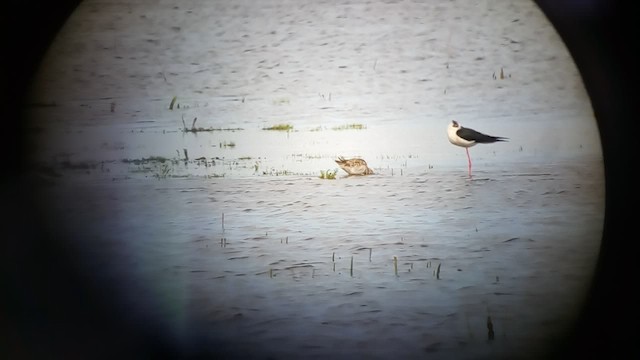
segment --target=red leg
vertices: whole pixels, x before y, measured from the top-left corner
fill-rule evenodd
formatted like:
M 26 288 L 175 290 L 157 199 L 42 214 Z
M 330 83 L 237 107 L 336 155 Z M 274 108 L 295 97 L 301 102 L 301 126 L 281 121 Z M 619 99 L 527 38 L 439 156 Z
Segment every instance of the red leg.
M 469 177 L 471 177 L 471 171 L 472 165 L 470 157 L 468 148 L 465 148 L 466 150 L 467 155 L 468 159 L 468 169 Z

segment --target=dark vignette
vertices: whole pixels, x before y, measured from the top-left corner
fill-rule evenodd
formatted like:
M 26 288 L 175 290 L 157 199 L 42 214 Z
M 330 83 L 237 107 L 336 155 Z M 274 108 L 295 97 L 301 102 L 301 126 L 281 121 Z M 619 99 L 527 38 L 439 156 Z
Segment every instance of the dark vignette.
M 1 82 L 2 86 L 0 109 L 5 136 L 0 153 L 3 159 L 0 193 L 2 202 L 0 264 L 0 282 L 4 294 L 0 299 L 0 357 L 11 359 L 38 358 L 169 358 L 201 355 L 197 349 L 177 349 L 162 341 L 162 335 L 150 327 L 135 323 L 120 314 L 117 307 L 109 302 L 109 290 L 86 281 L 66 250 L 58 246 L 57 234 L 49 232 L 42 225 L 45 214 L 33 194 L 34 184 L 28 174 L 27 120 L 20 111 L 31 79 L 54 36 L 78 4 L 80 0 L 8 0 L 0 13 L 2 28 Z M 635 163 L 631 162 L 631 137 L 637 115 L 638 100 L 634 89 L 638 63 L 636 53 L 638 41 L 632 35 L 636 24 L 630 8 L 620 0 L 536 0 L 539 6 L 551 21 L 569 49 L 583 78 L 598 122 L 605 160 L 606 192 L 606 213 L 601 254 L 588 301 L 573 332 L 560 341 L 554 354 L 558 358 L 570 358 L 578 356 L 638 358 L 636 321 L 639 303 L 633 287 L 637 283 L 633 223 L 635 188 L 629 183 Z

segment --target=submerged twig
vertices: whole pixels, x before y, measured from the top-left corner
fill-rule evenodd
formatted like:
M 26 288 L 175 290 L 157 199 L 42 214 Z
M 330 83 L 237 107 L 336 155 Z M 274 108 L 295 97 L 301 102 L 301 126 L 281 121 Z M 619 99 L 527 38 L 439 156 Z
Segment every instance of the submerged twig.
M 397 277 L 398 275 L 398 271 L 397 260 L 397 256 L 394 256 L 394 272 Z
M 488 340 L 493 340 L 495 335 L 493 327 L 493 324 L 490 316 L 488 316 L 487 319 L 488 338 Z
M 350 272 L 350 276 L 354 277 L 353 276 L 353 256 L 351 256 Z

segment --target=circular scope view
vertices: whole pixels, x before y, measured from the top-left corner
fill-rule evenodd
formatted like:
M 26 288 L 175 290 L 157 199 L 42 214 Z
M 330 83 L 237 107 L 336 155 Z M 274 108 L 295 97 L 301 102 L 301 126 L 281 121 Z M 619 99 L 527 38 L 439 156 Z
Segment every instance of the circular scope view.
M 111 1 L 83 0 L 53 40 L 32 86 L 29 101 L 31 160 L 42 183 L 39 196 L 46 211 L 48 228 L 57 234 L 88 282 L 113 289 L 104 301 L 118 305 L 123 318 L 161 334 L 162 341 L 179 351 L 237 358 L 279 359 L 426 358 L 433 359 L 542 358 L 570 331 L 586 299 L 599 252 L 604 220 L 604 167 L 597 124 L 579 72 L 561 38 L 533 1 L 263 1 Z

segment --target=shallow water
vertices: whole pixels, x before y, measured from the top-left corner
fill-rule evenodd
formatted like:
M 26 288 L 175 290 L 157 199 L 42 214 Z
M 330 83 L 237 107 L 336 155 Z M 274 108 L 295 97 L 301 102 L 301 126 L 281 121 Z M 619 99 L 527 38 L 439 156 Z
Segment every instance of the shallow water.
M 69 236 L 63 245 L 77 252 L 79 263 L 93 281 L 118 284 L 113 302 L 122 302 L 129 313 L 162 328 L 167 340 L 181 349 L 257 358 L 338 357 L 541 358 L 572 324 L 587 291 L 598 254 L 604 217 L 604 175 L 599 140 L 590 104 L 572 60 L 552 28 L 532 2 L 477 3 L 401 2 L 369 3 L 316 2 L 305 4 L 270 1 L 254 7 L 252 2 L 165 2 L 128 4 L 85 1 L 67 23 L 44 62 L 31 99 L 33 163 L 52 228 Z M 448 143 L 445 129 L 451 119 L 488 134 L 509 137 L 509 142 L 472 147 L 473 177 L 468 177 L 465 151 Z M 336 157 L 363 156 L 376 175 L 347 178 L 341 169 L 336 180 L 319 179 L 320 171 L 337 169 Z M 262 129 L 279 123 L 293 125 L 293 131 L 270 131 Z M 197 116 L 196 125 L 212 131 L 183 132 Z M 496 338 L 488 340 L 487 317 L 492 321 Z M 355 122 L 364 129 L 344 129 Z
M 193 178 L 93 180 L 90 175 L 80 175 L 67 185 L 56 185 L 53 199 L 60 224 L 74 224 L 71 237 L 77 239 L 88 272 L 119 281 L 123 296 L 133 311 L 161 319 L 172 337 L 188 344 L 200 330 L 210 337 L 211 351 L 220 351 L 220 341 L 236 356 L 245 345 L 254 343 L 254 355 L 340 357 L 355 353 L 374 357 L 431 355 L 454 356 L 514 355 L 552 342 L 570 324 L 584 298 L 598 252 L 604 198 L 601 175 L 589 169 L 597 164 L 583 160 L 545 166 L 512 167 L 507 171 L 494 168 L 469 180 L 464 171 L 416 171 L 416 175 L 394 176 L 386 174 L 325 180 L 308 176 L 260 176 L 241 178 Z M 497 340 L 487 341 L 486 316 L 491 316 Z M 75 197 L 93 200 L 80 204 L 64 200 Z M 526 356 L 537 357 L 539 353 L 528 351 Z

